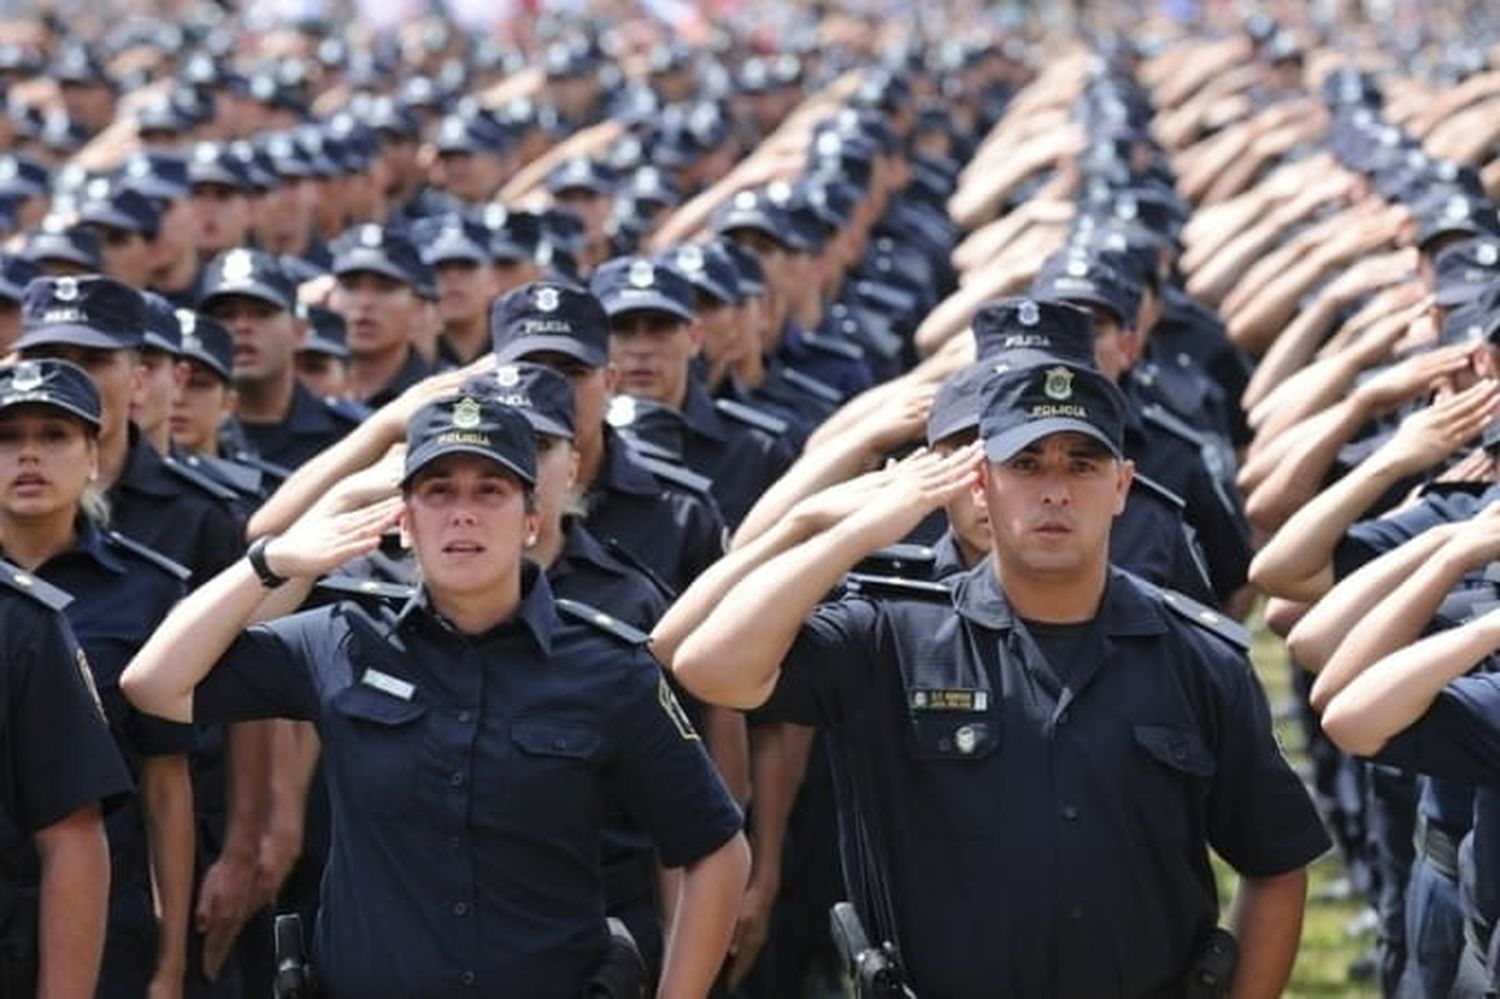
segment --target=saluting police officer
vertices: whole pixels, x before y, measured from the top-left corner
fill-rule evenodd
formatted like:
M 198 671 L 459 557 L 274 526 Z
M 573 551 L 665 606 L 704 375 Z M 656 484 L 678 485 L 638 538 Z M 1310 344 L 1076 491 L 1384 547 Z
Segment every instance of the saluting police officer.
M 696 696 L 778 718 L 828 726 L 845 780 L 841 806 L 853 868 L 849 888 L 879 940 L 890 940 L 917 995 L 1178 995 L 1213 942 L 1217 903 L 1206 849 L 1211 845 L 1243 875 L 1230 923 L 1241 953 L 1232 988 L 1241 994 L 1276 995 L 1283 988 L 1295 954 L 1305 891 L 1304 867 L 1329 845 L 1311 803 L 1272 739 L 1266 701 L 1244 655 L 1248 644 L 1239 628 L 1208 609 L 1108 566 L 1108 535 L 1130 487 L 1131 466 L 1122 457 L 1125 400 L 1095 369 L 1059 360 L 993 372 L 984 385 L 979 445 L 939 458 L 923 455 L 819 499 L 833 525 L 807 540 L 793 518 L 683 597 L 658 629 L 657 649 Z M 963 489 L 977 489 L 992 530 L 992 556 L 947 586 L 877 585 L 830 605 L 817 603 L 864 554 L 901 538 L 929 512 Z
M 576 996 L 607 953 L 599 854 L 604 796 L 616 793 L 651 832 L 664 864 L 687 867 L 663 970 L 662 995 L 702 995 L 725 949 L 748 866 L 738 814 L 637 631 L 600 621 L 595 610 L 555 600 L 544 577 L 520 558 L 536 519 L 529 511 L 536 480 L 533 429 L 520 413 L 481 394 L 445 396 L 419 410 L 410 424 L 401 497 L 344 516 L 310 515 L 284 535 L 256 543 L 248 558 L 187 599 L 130 667 L 124 687 L 142 709 L 179 720 L 283 715 L 316 720 L 324 742 L 334 814 L 331 851 L 312 955 L 317 972 L 332 994 Z M 308 580 L 371 548 L 398 519 L 422 566 L 423 590 L 390 625 L 347 603 L 246 628 L 289 577 Z

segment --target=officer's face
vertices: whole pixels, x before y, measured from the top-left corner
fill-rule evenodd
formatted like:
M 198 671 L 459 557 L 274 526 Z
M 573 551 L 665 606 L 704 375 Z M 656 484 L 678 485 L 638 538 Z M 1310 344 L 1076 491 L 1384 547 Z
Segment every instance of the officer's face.
M 740 359 L 743 349 L 739 311 L 731 304 L 723 303 L 700 294 L 695 309 L 698 322 L 702 330 L 703 350 L 710 362 L 725 362 L 732 363 Z
M 145 390 L 144 370 L 136 350 L 112 350 L 84 347 L 71 344 L 51 344 L 22 351 L 25 358 L 51 357 L 67 361 L 83 369 L 90 377 L 99 393 L 101 402 L 101 423 L 100 440 L 115 441 L 126 433 L 132 406 Z
M 410 287 L 387 276 L 370 272 L 355 272 L 339 276 L 330 299 L 330 307 L 344 317 L 346 324 L 347 345 L 352 355 L 381 355 L 400 350 L 406 346 L 419 319 L 422 303 Z
M 685 399 L 690 361 L 700 346 L 701 332 L 696 326 L 668 313 L 654 310 L 633 310 L 611 318 L 610 359 L 619 372 L 619 391 L 680 409 Z
M 974 490 L 991 527 L 994 553 L 1004 574 L 1015 573 L 1033 577 L 1065 578 L 1096 570 L 1108 556 L 1109 526 L 1123 508 L 1133 471 L 1132 463 L 1119 461 L 1093 439 L 1075 432 L 1050 434 L 1003 463 L 985 463 L 981 485 Z
M 189 198 L 183 197 L 160 203 L 161 211 L 157 238 L 153 246 L 152 263 L 155 268 L 168 268 L 184 256 L 196 253 L 196 218 L 193 203 Z
M 89 227 L 96 235 L 101 249 L 104 273 L 134 287 L 143 288 L 149 283 L 151 275 L 151 262 L 150 245 L 139 233 L 111 226 L 94 225 Z
M 233 373 L 236 381 L 258 382 L 285 377 L 291 366 L 299 335 L 294 316 L 270 302 L 242 295 L 228 295 L 214 298 L 207 303 L 203 312 L 224 325 L 231 334 L 233 349 Z
M 342 397 L 347 389 L 347 364 L 340 358 L 312 351 L 297 352 L 295 360 L 297 378 L 313 394 L 324 397 Z
M 87 485 L 97 474 L 97 446 L 82 422 L 50 406 L 22 405 L 0 412 L 0 510 L 12 526 L 23 530 L 26 522 L 61 514 L 71 517 Z
M 205 255 L 212 255 L 231 248 L 245 244 L 250 224 L 250 200 L 240 189 L 231 186 L 215 183 L 194 184 L 192 198 L 197 227 L 197 240 L 199 251 Z
M 218 454 L 217 435 L 219 426 L 232 407 L 233 389 L 214 372 L 197 362 L 181 362 L 182 382 L 171 408 L 170 431 L 173 443 L 187 451 L 214 455 Z
M 1096 362 L 1107 378 L 1117 383 L 1134 364 L 1138 354 L 1139 339 L 1133 331 L 1123 326 L 1114 314 L 1100 307 L 1091 305 L 1089 309 L 1094 314 L 1094 343 Z
M 498 185 L 503 172 L 501 157 L 486 153 L 444 153 L 439 156 L 441 186 L 455 197 L 471 204 L 478 204 L 488 199 Z
M 516 260 L 505 260 L 497 259 L 491 264 L 490 268 L 495 281 L 494 297 L 499 297 L 525 284 L 540 280 L 542 275 L 541 268 L 530 259 Z
M 426 584 L 436 596 L 460 596 L 499 592 L 499 584 L 519 572 L 523 550 L 538 531 L 538 515 L 527 512 L 522 482 L 491 459 L 471 454 L 450 454 L 435 460 L 416 474 L 407 490 L 402 530 L 417 559 Z
M 958 494 L 945 505 L 945 512 L 963 555 L 969 565 L 976 563 L 990 552 L 992 543 L 990 527 L 981 498 L 975 495 L 975 489 Z M 936 452 L 945 456 L 972 443 L 978 437 L 976 430 L 952 436 L 936 443 L 932 449 Z
M 435 268 L 436 283 L 439 294 L 438 308 L 444 324 L 470 322 L 484 318 L 494 293 L 494 282 L 492 268 L 467 261 L 450 261 L 437 264 Z
M 141 351 L 141 365 L 144 377 L 144 390 L 137 397 L 130 408 L 131 418 L 148 437 L 161 428 L 169 418 L 179 384 L 178 365 L 175 357 L 163 351 L 146 348 Z

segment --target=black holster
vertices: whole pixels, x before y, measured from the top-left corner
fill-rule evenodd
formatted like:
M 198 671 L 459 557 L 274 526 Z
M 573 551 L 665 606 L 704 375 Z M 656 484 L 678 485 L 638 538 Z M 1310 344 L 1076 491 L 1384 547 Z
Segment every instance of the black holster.
M 1237 942 L 1229 932 L 1216 926 L 1206 937 L 1196 953 L 1183 982 L 1183 999 L 1221 999 L 1229 994 L 1237 964 L 1238 954 Z
M 872 946 L 859 915 L 850 902 L 844 901 L 835 904 L 830 911 L 830 926 L 833 940 L 852 982 L 856 999 L 912 999 L 914 994 L 907 984 L 890 945 Z
M 607 919 L 610 940 L 604 960 L 585 984 L 581 995 L 583 999 L 641 999 L 645 991 L 647 970 L 634 940 L 624 923 L 613 917 Z
M 300 916 L 294 913 L 277 915 L 274 922 L 275 970 L 273 982 L 273 999 L 317 999 L 321 994 L 305 949 Z

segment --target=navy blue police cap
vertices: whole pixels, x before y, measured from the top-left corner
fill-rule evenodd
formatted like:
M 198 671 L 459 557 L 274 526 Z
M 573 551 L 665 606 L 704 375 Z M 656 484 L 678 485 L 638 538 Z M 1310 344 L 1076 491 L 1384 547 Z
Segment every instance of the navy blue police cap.
M 982 385 L 991 368 L 985 364 L 972 364 L 948 376 L 940 385 L 934 397 L 926 425 L 926 438 L 928 445 L 932 446 L 963 431 L 977 430 L 980 420 L 980 402 Z
M 218 254 L 209 264 L 204 274 L 198 298 L 198 309 L 205 310 L 216 300 L 233 296 L 240 296 L 264 302 L 284 311 L 292 312 L 296 299 L 295 287 L 276 256 L 261 250 L 244 247 L 237 247 Z
M 44 345 L 65 344 L 106 350 L 137 349 L 143 345 L 146 322 L 146 306 L 141 294 L 129 286 L 112 278 L 94 275 L 37 278 L 27 286 L 22 307 L 22 334 L 15 347 L 23 350 Z
M 413 242 L 419 246 L 422 262 L 431 268 L 444 263 L 463 262 L 483 266 L 492 262 L 489 231 L 480 223 L 467 219 L 456 212 L 422 219 L 412 225 L 411 234 Z
M 1040 301 L 1100 306 L 1111 314 L 1123 327 L 1134 328 L 1141 301 L 1142 288 L 1129 274 L 1106 263 L 1099 255 L 1075 250 L 1065 250 L 1048 258 L 1034 279 L 1030 290 L 1033 297 Z
M 169 300 L 150 290 L 141 292 L 145 307 L 145 325 L 142 346 L 163 352 L 175 357 L 180 353 L 182 332 L 175 308 Z
M 26 285 L 42 274 L 41 269 L 31 260 L 18 254 L 0 251 L 0 298 L 11 303 L 18 304 L 22 301 Z
M 610 195 L 617 184 L 617 178 L 612 170 L 604 164 L 585 157 L 573 157 L 557 165 L 546 176 L 546 189 L 555 195 L 574 190 L 583 190 L 596 195 Z
M 117 180 L 120 186 L 135 191 L 152 200 L 166 202 L 185 196 L 190 193 L 191 187 L 186 160 L 177 154 L 158 152 L 139 152 L 126 161 Z
M 200 142 L 193 147 L 189 156 L 188 169 L 190 183 L 195 186 L 213 184 L 229 187 L 244 192 L 249 191 L 252 185 L 243 163 L 234 156 L 227 145 L 213 142 Z
M 1478 298 L 1488 287 L 1500 282 L 1500 236 L 1481 236 L 1450 245 L 1440 250 L 1434 259 L 1435 287 L 1434 300 L 1437 305 L 1448 308 L 1461 306 Z
M 502 404 L 519 410 L 537 433 L 570 439 L 575 437 L 574 397 L 571 385 L 565 376 L 546 366 L 522 361 L 501 363 L 494 371 L 467 380 L 460 391 L 473 393 L 488 392 Z
M 1077 366 L 1090 366 L 1095 363 L 1093 317 L 1085 310 L 1063 302 L 1042 301 L 1028 297 L 1008 297 L 988 303 L 977 312 L 971 323 L 976 345 L 976 357 L 983 362 L 1002 361 L 1010 367 L 1019 367 L 1061 360 Z
M 762 294 L 766 289 L 764 270 L 758 256 L 751 250 L 731 240 L 720 237 L 719 241 L 737 269 L 738 286 L 742 297 Z
M 96 434 L 101 426 L 101 404 L 99 395 L 91 377 L 79 367 L 63 360 L 51 358 L 28 358 L 8 367 L 0 367 L 0 413 L 17 406 L 36 405 L 57 409 L 84 422 Z
M 488 233 L 488 248 L 493 260 L 512 262 L 532 260 L 542 239 L 540 215 L 527 211 L 514 211 L 497 203 L 486 206 L 480 216 L 480 221 Z
M 727 234 L 745 230 L 762 232 L 786 247 L 797 247 L 798 241 L 792 221 L 785 210 L 773 202 L 765 189 L 740 191 L 715 213 L 714 226 L 716 233 Z
M 597 269 L 590 280 L 590 287 L 611 319 L 630 312 L 641 311 L 663 312 L 690 323 L 694 317 L 691 285 L 676 272 L 645 257 L 631 256 L 611 259 Z
M 529 487 L 536 484 L 535 462 L 536 450 L 535 432 L 521 410 L 501 403 L 488 391 L 453 394 L 424 405 L 412 416 L 407 429 L 407 450 L 402 481 L 405 485 L 428 464 L 446 455 L 459 453 L 474 454 L 494 461 L 513 474 Z
M 55 214 L 45 217 L 38 228 L 26 235 L 20 249 L 22 256 L 43 267 L 49 262 L 67 263 L 88 272 L 102 271 L 102 255 L 96 235 L 82 227 L 73 225 L 68 218 Z
M 209 317 L 188 309 L 178 309 L 175 314 L 181 333 L 180 358 L 196 363 L 210 370 L 226 383 L 232 378 L 233 348 L 231 335 L 226 327 Z
M 603 367 L 608 361 L 609 318 L 600 302 L 592 293 L 555 282 L 535 282 L 514 290 L 496 301 L 491 309 L 490 329 L 494 352 L 501 363 L 512 362 L 536 353 L 557 352 L 576 359 L 591 367 Z
M 140 193 L 130 188 L 111 184 L 105 178 L 96 178 L 85 186 L 83 199 L 79 204 L 76 211 L 78 223 L 136 233 L 148 240 L 155 239 L 159 228 L 160 214 L 150 200 Z
M 658 255 L 658 261 L 668 269 L 676 272 L 696 289 L 721 304 L 734 305 L 741 299 L 737 266 L 722 246 L 715 243 L 705 244 L 688 243 L 671 248 Z
M 986 376 L 981 391 L 980 433 L 989 461 L 1001 464 L 1043 438 L 1057 433 L 1076 432 L 1097 441 L 1116 457 L 1122 457 L 1126 402 L 1119 389 L 1094 367 L 1060 362 L 1013 368 L 1000 364 Z
M 1425 196 L 1413 209 L 1419 223 L 1415 241 L 1420 249 L 1440 237 L 1454 235 L 1476 236 L 1486 234 L 1500 234 L 1500 219 L 1493 204 L 1464 193 L 1435 189 Z
M 429 270 L 422 262 L 417 250 L 406 237 L 375 224 L 369 223 L 352 227 L 339 236 L 333 244 L 333 273 L 338 276 L 360 273 L 376 273 L 405 284 L 421 295 L 432 285 Z
M 305 304 L 298 307 L 298 313 L 306 325 L 306 335 L 298 348 L 298 352 L 313 353 L 347 359 L 349 355 L 347 344 L 347 324 L 341 314 L 322 306 Z
M 0 194 L 14 194 L 23 197 L 43 196 L 50 190 L 51 170 L 45 162 L 30 154 L 19 152 L 13 152 L 0 157 Z

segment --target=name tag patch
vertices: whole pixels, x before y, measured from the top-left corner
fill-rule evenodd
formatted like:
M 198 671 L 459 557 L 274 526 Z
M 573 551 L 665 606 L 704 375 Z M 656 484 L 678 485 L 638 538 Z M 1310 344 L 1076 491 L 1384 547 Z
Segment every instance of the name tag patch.
M 961 711 L 966 712 L 985 711 L 988 707 L 988 692 L 983 690 L 969 689 L 919 689 L 910 692 L 911 709 L 921 711 Z
M 372 668 L 367 668 L 361 678 L 361 683 L 404 701 L 410 701 L 414 695 L 415 689 L 414 685 L 407 681 Z

